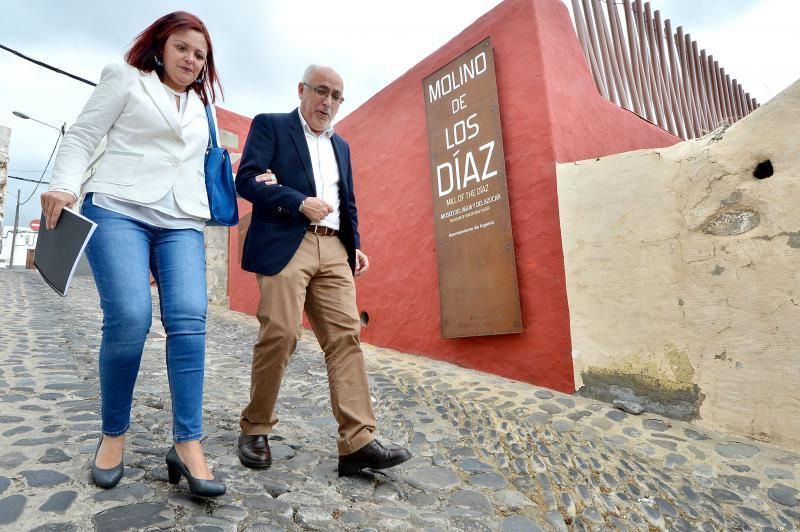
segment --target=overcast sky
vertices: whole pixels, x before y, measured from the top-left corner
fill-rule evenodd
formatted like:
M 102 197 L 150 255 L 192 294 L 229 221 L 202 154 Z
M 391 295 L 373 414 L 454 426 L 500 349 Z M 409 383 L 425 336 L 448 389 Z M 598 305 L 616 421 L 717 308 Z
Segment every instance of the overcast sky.
M 105 64 L 120 60 L 135 36 L 158 17 L 175 10 L 186 9 L 203 18 L 212 36 L 216 61 L 226 94 L 221 106 L 249 117 L 261 112 L 285 112 L 297 106 L 296 85 L 307 63 L 331 64 L 344 76 L 346 101 L 339 113 L 341 118 L 442 45 L 500 1 L 496 0 L 347 0 L 331 1 L 247 0 L 211 1 L 141 0 L 124 2 L 31 0 L 4 0 L 0 20 L 0 44 L 95 82 Z M 800 0 L 651 0 L 652 8 L 673 21 L 673 27 L 680 25 L 762 104 L 800 76 L 800 62 L 797 58 L 797 22 L 800 18 Z M 14 109 L 56 126 L 74 121 L 92 90 L 89 86 L 44 69 L 0 49 L 0 124 L 12 128 L 9 174 L 38 180 L 58 134 L 55 130 L 11 115 Z M 3 224 L 12 226 L 17 189 L 25 200 L 35 185 L 9 179 Z M 39 216 L 38 190 L 29 203 L 21 208 L 20 225 Z

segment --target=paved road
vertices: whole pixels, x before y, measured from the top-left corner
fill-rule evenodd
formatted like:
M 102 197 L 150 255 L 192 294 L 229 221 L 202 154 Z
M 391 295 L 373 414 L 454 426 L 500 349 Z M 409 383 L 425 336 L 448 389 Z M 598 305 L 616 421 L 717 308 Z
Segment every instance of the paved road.
M 125 454 L 126 476 L 117 488 L 103 492 L 88 483 L 88 466 L 99 435 L 96 363 L 101 318 L 91 278 L 77 278 L 67 299 L 56 297 L 32 272 L 0 272 L 0 513 L 0 529 L 49 531 L 150 529 L 203 530 L 535 530 L 797 530 L 800 526 L 800 454 L 647 414 L 632 416 L 606 405 L 426 359 L 368 346 L 366 350 L 381 439 L 410 447 L 416 458 L 390 471 L 339 480 L 336 473 L 336 426 L 330 414 L 324 365 L 314 337 L 303 338 L 291 362 L 278 405 L 282 421 L 271 439 L 275 460 L 271 470 L 257 472 L 240 467 L 235 456 L 237 417 L 248 393 L 250 348 L 257 330 L 254 318 L 218 308 L 210 310 L 205 411 L 207 438 L 203 443 L 217 475 L 228 483 L 228 494 L 216 501 L 197 501 L 167 483 L 164 459 L 170 443 L 170 404 L 164 362 L 164 334 L 156 325 L 147 344 L 133 408 L 134 421 Z

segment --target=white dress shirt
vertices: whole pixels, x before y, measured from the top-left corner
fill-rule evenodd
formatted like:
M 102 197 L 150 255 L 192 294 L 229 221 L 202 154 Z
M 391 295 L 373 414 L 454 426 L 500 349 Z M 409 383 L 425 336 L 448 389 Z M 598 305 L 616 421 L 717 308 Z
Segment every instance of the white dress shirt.
M 309 151 L 313 171 L 314 181 L 317 193 L 317 197 L 323 200 L 333 207 L 333 212 L 328 215 L 320 221 L 319 225 L 325 226 L 339 231 L 340 222 L 339 170 L 331 139 L 334 133 L 333 127 L 329 127 L 318 136 L 311 130 L 299 109 L 297 110 L 304 132 Z

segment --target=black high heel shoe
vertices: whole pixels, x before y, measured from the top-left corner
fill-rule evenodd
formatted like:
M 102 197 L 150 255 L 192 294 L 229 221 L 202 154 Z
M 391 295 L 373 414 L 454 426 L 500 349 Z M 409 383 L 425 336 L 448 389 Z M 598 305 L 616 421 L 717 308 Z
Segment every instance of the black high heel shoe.
M 108 469 L 101 469 L 96 466 L 97 455 L 103 440 L 103 435 L 101 437 L 97 447 L 91 467 L 91 472 L 96 486 L 105 489 L 109 489 L 115 487 L 123 476 L 124 468 L 123 460 L 115 467 Z
M 225 494 L 226 490 L 225 484 L 219 481 L 213 480 L 198 479 L 192 476 L 185 465 L 180 459 L 173 444 L 166 457 L 166 461 L 168 470 L 169 483 L 177 485 L 181 476 L 186 478 L 189 488 L 190 493 L 195 496 L 202 497 L 216 497 Z

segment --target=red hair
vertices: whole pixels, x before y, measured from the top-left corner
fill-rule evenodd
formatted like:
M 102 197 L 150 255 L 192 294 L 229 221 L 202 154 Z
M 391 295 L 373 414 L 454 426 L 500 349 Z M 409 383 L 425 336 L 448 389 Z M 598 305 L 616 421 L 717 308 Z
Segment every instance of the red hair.
M 213 55 L 213 49 L 210 36 L 204 23 L 195 15 L 182 11 L 176 11 L 160 18 L 140 33 L 136 38 L 125 56 L 125 62 L 145 72 L 155 71 L 163 81 L 163 68 L 156 65 L 156 57 L 162 59 L 165 45 L 168 38 L 174 33 L 187 30 L 193 30 L 201 32 L 206 40 L 207 50 L 205 65 L 201 73 L 204 78 L 202 85 L 194 82 L 191 86 L 205 104 L 216 102 L 216 85 L 221 97 L 223 94 L 222 87 L 216 72 Z

